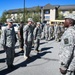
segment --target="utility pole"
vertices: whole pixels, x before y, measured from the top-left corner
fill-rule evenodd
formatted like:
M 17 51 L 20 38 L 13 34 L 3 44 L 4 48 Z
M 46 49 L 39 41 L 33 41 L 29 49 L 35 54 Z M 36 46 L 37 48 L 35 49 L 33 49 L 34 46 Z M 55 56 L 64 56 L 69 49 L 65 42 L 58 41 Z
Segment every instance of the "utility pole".
M 25 23 L 25 0 L 24 1 L 24 16 L 23 14 L 24 21 Z

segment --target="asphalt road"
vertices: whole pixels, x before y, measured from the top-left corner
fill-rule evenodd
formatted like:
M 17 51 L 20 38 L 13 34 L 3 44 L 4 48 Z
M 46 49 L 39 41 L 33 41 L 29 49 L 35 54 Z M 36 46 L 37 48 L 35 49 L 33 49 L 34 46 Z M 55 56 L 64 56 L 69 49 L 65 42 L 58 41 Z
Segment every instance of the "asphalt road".
M 33 50 L 33 47 L 31 53 L 30 54 L 31 58 L 29 60 L 25 61 L 23 55 L 20 55 L 19 52 L 20 52 L 19 47 L 19 43 L 17 42 L 15 51 L 16 53 L 16 55 L 14 61 L 15 68 L 11 70 L 8 70 L 5 62 L 6 56 L 5 52 L 1 46 L 0 47 L 0 75 L 61 75 L 59 71 L 59 62 L 58 58 L 59 60 L 58 56 L 60 44 L 60 42 L 53 41 L 55 40 L 49 41 L 41 40 L 40 46 L 39 50 L 43 51 L 38 54 Z

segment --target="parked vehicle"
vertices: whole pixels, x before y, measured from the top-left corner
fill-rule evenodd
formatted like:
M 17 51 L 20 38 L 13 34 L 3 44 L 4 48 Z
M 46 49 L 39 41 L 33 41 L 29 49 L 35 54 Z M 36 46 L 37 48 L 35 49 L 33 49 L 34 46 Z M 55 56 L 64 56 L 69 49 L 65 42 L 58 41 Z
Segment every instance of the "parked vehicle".
M 19 24 L 17 23 L 13 23 L 14 28 L 16 33 L 18 32 Z M 1 27 L 1 30 L 4 30 L 6 28 L 7 24 L 6 22 L 5 25 L 4 23 Z
M 1 27 L 1 30 L 4 30 L 6 28 L 7 24 L 3 24 Z
M 53 25 L 59 23 L 64 23 L 65 20 L 51 20 L 50 23 L 50 25 Z
M 14 28 L 16 33 L 18 33 L 19 24 L 17 23 L 13 23 Z
M 2 23 L 0 23 L 0 28 L 1 30 Z

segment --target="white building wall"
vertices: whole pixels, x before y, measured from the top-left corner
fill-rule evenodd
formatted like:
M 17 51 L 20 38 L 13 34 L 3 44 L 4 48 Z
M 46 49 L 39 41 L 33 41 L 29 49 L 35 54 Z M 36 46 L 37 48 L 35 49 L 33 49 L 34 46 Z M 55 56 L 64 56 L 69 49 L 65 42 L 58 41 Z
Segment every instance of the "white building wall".
M 55 20 L 56 12 L 56 10 L 54 9 L 50 9 L 50 20 Z
M 62 11 L 61 9 L 60 14 L 63 14 L 61 15 L 65 16 L 71 12 L 66 10 L 67 11 Z M 73 14 L 75 14 L 75 11 L 72 11 Z
M 44 16 L 45 18 L 43 19 L 49 22 L 51 21 L 49 20 L 55 20 L 56 12 L 56 10 L 54 9 L 50 9 L 50 13 L 48 14 L 44 14 Z
M 51 14 L 44 14 L 45 20 L 50 20 L 50 15 Z M 45 18 L 48 17 L 49 17 L 49 18 Z
M 75 14 L 75 11 L 72 11 L 73 14 Z

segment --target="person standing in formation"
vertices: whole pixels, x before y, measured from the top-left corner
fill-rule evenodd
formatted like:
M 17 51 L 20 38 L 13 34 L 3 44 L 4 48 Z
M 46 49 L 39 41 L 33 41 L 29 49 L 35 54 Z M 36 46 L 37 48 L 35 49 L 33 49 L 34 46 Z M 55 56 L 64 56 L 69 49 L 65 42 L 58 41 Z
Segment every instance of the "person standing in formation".
M 12 19 L 7 19 L 7 24 L 8 24 L 6 28 L 2 31 L 1 38 L 1 43 L 4 48 L 4 49 L 6 52 L 6 61 L 8 69 L 10 69 L 14 67 L 13 63 L 14 59 L 15 47 L 15 45 L 17 41 L 16 34 L 13 26 L 13 22 Z
M 41 50 L 38 50 L 40 43 L 41 35 L 42 29 L 40 25 L 40 22 L 37 22 L 37 24 L 34 30 L 34 34 L 33 32 L 34 36 L 34 50 L 38 52 L 37 53 Z
M 59 59 L 60 63 L 60 71 L 62 75 L 75 75 L 75 31 L 74 27 L 75 21 L 75 15 L 73 14 L 67 14 L 69 15 L 65 16 L 65 21 L 64 26 L 68 28 L 67 29 L 64 33 L 61 38 L 61 51 L 59 53 L 60 61 Z
M 21 53 L 24 53 L 24 49 L 23 48 L 24 44 L 23 33 L 24 22 L 22 21 L 20 24 L 20 26 L 18 30 L 19 41 L 19 45 L 21 50 Z
M 33 22 L 32 18 L 28 18 L 28 24 L 24 26 L 23 31 L 24 44 L 24 56 L 25 60 L 29 58 L 30 57 L 29 54 L 30 54 L 33 41 L 33 28 L 32 24 Z

